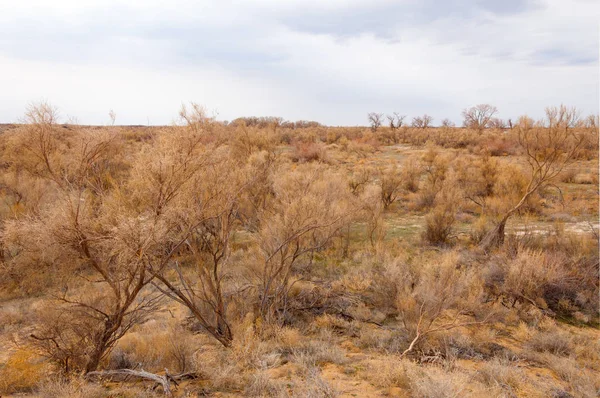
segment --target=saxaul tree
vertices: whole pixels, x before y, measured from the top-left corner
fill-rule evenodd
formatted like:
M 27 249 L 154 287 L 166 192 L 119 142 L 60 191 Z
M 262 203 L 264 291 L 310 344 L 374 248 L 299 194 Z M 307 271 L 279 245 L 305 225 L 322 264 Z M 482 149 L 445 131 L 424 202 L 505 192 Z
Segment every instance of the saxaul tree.
M 376 132 L 381 126 L 383 122 L 383 116 L 385 116 L 381 113 L 372 112 L 368 114 L 368 120 L 370 125 L 371 131 Z
M 433 334 L 461 327 L 467 327 L 486 323 L 491 318 L 492 312 L 478 319 L 468 316 L 479 301 L 479 291 L 470 288 L 476 276 L 473 271 L 460 267 L 455 253 L 450 252 L 434 263 L 427 262 L 418 265 L 418 271 L 412 266 L 408 264 L 389 264 L 384 275 L 387 283 L 391 283 L 395 297 L 394 306 L 399 315 L 403 331 L 408 338 L 408 346 L 401 352 L 400 356 L 406 356 L 418 347 L 420 343 Z
M 417 128 L 426 129 L 430 127 L 431 127 L 431 123 L 433 122 L 433 117 L 426 114 L 425 115 L 412 118 L 412 124 L 411 122 L 412 127 Z
M 400 128 L 404 125 L 404 119 L 407 117 L 404 115 L 402 115 L 395 111 L 392 115 L 388 115 L 387 118 L 389 125 L 390 129 L 396 130 Z
M 545 119 L 535 124 L 528 117 L 522 117 L 515 127 L 519 144 L 523 151 L 529 170 L 529 177 L 527 185 L 519 201 L 504 214 L 493 229 L 485 236 L 480 245 L 486 251 L 504 242 L 505 228 L 507 221 L 522 208 L 530 197 L 544 186 L 548 186 L 561 172 L 565 167 L 575 160 L 584 143 L 585 135 L 579 133 L 576 129 L 579 119 L 577 109 L 562 106 L 546 108 L 546 114 Z
M 52 109 L 42 105 L 28 111 L 28 125 L 11 140 L 12 152 L 11 167 L 26 169 L 31 177 L 49 182 L 53 192 L 52 206 L 45 206 L 38 213 L 18 218 L 7 225 L 4 241 L 16 255 L 10 260 L 16 264 L 29 264 L 43 261 L 72 278 L 65 278 L 60 289 L 54 294 L 60 305 L 49 309 L 32 337 L 46 355 L 60 363 L 65 370 L 95 371 L 120 338 L 134 325 L 143 321 L 156 307 L 161 295 L 149 288 L 157 270 L 164 269 L 189 236 L 189 226 L 181 224 L 180 220 L 189 210 L 180 205 L 181 192 L 187 188 L 197 173 L 207 162 L 206 157 L 198 157 L 196 149 L 204 146 L 205 136 L 187 130 L 181 135 L 161 134 L 158 140 L 146 145 L 135 158 L 131 168 L 125 173 L 117 163 L 122 142 L 118 141 L 116 135 L 86 131 L 78 127 L 65 129 L 56 125 Z
M 50 261 L 55 268 L 71 272 L 79 282 L 90 287 L 84 292 L 73 287 L 78 283 L 67 283 L 54 295 L 60 304 L 60 309 L 56 314 L 65 324 L 57 328 L 50 319 L 31 335 L 45 353 L 62 364 L 65 371 L 75 368 L 88 372 L 96 369 L 102 359 L 120 337 L 151 310 L 156 302 L 152 297 L 141 297 L 140 293 L 149 281 L 139 258 L 153 243 L 149 236 L 140 236 L 137 220 L 121 210 L 118 193 L 111 184 L 112 161 L 117 158 L 115 135 L 83 130 L 73 125 L 69 130 L 57 127 L 57 111 L 46 103 L 28 109 L 26 116 L 26 124 L 10 142 L 12 156 L 9 160 L 11 167 L 26 170 L 30 177 L 48 182 L 52 189 L 54 202 L 52 206 L 46 206 L 35 214 L 16 218 L 7 225 L 4 242 L 15 254 L 11 261 L 15 264 L 29 264 L 39 261 Z
M 257 313 L 260 318 L 268 322 L 281 323 L 287 318 L 290 307 L 289 293 L 296 281 L 302 279 L 302 270 L 310 265 L 312 254 L 325 248 L 348 225 L 355 213 L 353 206 L 353 195 L 349 192 L 347 182 L 340 176 L 325 174 L 322 168 L 308 166 L 282 174 L 275 179 L 273 204 L 268 209 L 260 214 L 260 228 L 255 235 L 258 249 L 255 253 L 254 277 L 258 293 Z
M 450 120 L 451 119 L 446 118 L 442 120 L 441 125 L 443 127 L 448 128 L 455 127 L 455 123 Z
M 237 299 L 246 288 L 240 287 L 232 281 L 231 242 L 237 229 L 241 228 L 244 218 L 239 215 L 242 198 L 253 183 L 261 178 L 269 166 L 269 162 L 241 164 L 231 157 L 226 148 L 220 148 L 216 161 L 196 176 L 194 183 L 182 198 L 182 207 L 192 210 L 179 219 L 188 235 L 179 257 L 182 262 L 174 261 L 169 266 L 155 271 L 157 281 L 154 285 L 167 296 L 188 308 L 193 317 L 205 331 L 226 347 L 230 346 L 233 340 L 233 335 L 228 313 L 229 304 Z
M 220 137 L 214 137 L 212 119 L 208 118 L 201 107 L 193 106 L 191 110 L 183 108 L 180 114 L 184 126 L 161 136 L 152 146 L 145 147 L 133 169 L 133 199 L 148 206 L 154 214 L 166 214 L 165 228 L 171 241 L 167 247 L 169 256 L 160 261 L 146 261 L 146 270 L 152 277 L 152 286 L 163 294 L 188 308 L 193 316 L 206 331 L 224 345 L 229 346 L 233 338 L 227 317 L 227 299 L 223 286 L 229 254 L 229 242 L 239 218 L 237 213 L 243 178 L 255 175 L 231 161 L 230 149 L 223 145 Z
M 494 116 L 498 111 L 496 107 L 488 104 L 480 104 L 463 110 L 462 114 L 463 118 L 463 126 L 477 131 L 481 132 L 487 127 Z

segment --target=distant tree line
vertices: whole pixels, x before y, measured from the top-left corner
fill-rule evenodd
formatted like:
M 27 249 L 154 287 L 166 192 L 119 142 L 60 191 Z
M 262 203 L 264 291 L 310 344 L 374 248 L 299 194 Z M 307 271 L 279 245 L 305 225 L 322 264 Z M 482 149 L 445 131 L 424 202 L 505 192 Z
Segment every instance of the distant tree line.
M 288 121 L 281 117 L 268 116 L 264 117 L 239 117 L 226 124 L 243 125 L 250 127 L 266 128 L 270 126 L 293 129 L 308 128 L 319 127 L 323 125 L 315 121 L 304 120 L 294 121 Z
M 469 108 L 462 110 L 463 122 L 463 127 L 479 131 L 480 132 L 487 128 L 497 128 L 499 129 L 512 128 L 512 120 L 505 121 L 494 116 L 498 113 L 498 109 L 494 106 L 487 104 L 480 104 Z M 425 115 L 413 117 L 411 121 L 411 127 L 425 129 L 433 126 L 433 122 L 434 118 L 427 114 L 423 114 Z M 386 116 L 390 128 L 395 130 L 405 126 L 404 121 L 407 115 L 402 115 L 395 111 L 393 114 Z M 376 131 L 382 126 L 385 114 L 381 113 L 372 112 L 367 115 L 369 124 L 372 131 Z M 441 127 L 455 127 L 455 123 L 446 118 L 441 121 Z

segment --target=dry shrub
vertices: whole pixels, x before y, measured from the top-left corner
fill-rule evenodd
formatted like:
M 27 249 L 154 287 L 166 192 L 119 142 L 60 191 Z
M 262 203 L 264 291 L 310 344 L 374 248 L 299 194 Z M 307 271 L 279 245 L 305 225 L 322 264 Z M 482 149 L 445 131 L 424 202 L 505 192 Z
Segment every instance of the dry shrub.
M 333 398 L 338 397 L 340 393 L 328 382 L 321 376 L 319 369 L 313 367 L 307 370 L 303 381 L 301 381 L 299 386 L 294 386 L 293 392 L 293 396 L 312 398 Z
M 44 379 L 49 375 L 50 368 L 48 364 L 32 350 L 24 347 L 18 349 L 9 356 L 6 362 L 0 368 L 0 394 L 11 394 L 21 392 L 30 392 L 34 390 L 39 382 Z
M 255 127 L 250 127 L 240 124 L 235 129 L 232 133 L 230 144 L 233 156 L 238 159 L 248 159 L 253 153 L 265 151 L 271 154 L 274 150 L 277 142 L 277 138 L 275 134 L 272 130 L 264 129 L 259 129 Z
M 376 359 L 370 360 L 367 363 L 365 370 L 361 372 L 361 376 L 375 386 L 381 388 L 398 387 L 404 389 L 409 389 L 410 385 L 410 380 L 408 374 L 407 369 L 413 369 L 415 365 L 411 361 L 400 359 L 396 356 L 384 356 Z
M 347 181 L 340 175 L 325 172 L 324 168 L 305 165 L 276 177 L 273 186 L 274 195 L 272 208 L 260 215 L 260 229 L 254 236 L 257 246 L 256 251 L 248 254 L 255 259 L 252 271 L 256 276 L 256 282 L 259 296 L 258 315 L 267 322 L 282 322 L 288 314 L 288 306 L 287 299 L 295 277 L 309 271 L 314 254 L 327 248 L 335 237 L 339 236 L 356 216 L 355 198 L 349 191 Z
M 474 380 L 467 374 L 461 373 L 457 371 L 446 371 L 442 368 L 421 366 L 423 367 L 414 368 L 409 372 L 411 396 L 422 398 L 478 397 L 487 396 L 489 393 L 488 388 Z
M 518 142 L 515 138 L 511 136 L 501 135 L 489 135 L 486 139 L 481 141 L 481 147 L 488 151 L 489 151 L 490 155 L 495 157 L 502 156 L 512 156 L 517 154 L 519 150 Z
M 314 318 L 310 326 L 309 331 L 312 332 L 322 332 L 331 333 L 340 332 L 350 334 L 353 332 L 356 326 L 353 322 L 346 320 L 342 317 L 329 314 L 323 314 Z
M 124 398 L 155 398 L 164 397 L 164 393 L 156 391 L 150 383 L 146 387 L 136 386 L 130 384 L 116 385 L 111 385 L 110 388 L 93 383 L 87 382 L 79 378 L 73 377 L 67 380 L 49 380 L 40 384 L 36 397 L 43 398 L 111 398 L 115 397 Z
M 574 178 L 572 182 L 577 184 L 594 185 L 598 185 L 598 174 L 596 173 L 587 173 L 583 174 L 577 174 L 575 178 Z
M 113 391 L 109 391 L 105 388 L 97 384 L 89 383 L 74 378 L 70 380 L 56 380 L 43 382 L 39 387 L 38 393 L 40 398 L 61 398 L 65 397 L 74 398 L 108 398 L 115 395 Z M 127 394 L 128 398 L 135 396 L 134 392 L 132 391 Z M 149 396 L 153 395 L 151 392 Z
M 292 349 L 292 361 L 300 365 L 305 368 L 310 368 L 324 365 L 328 363 L 339 364 L 343 364 L 347 362 L 344 352 L 340 348 L 328 341 L 312 340 L 296 348 Z
M 428 214 L 425 219 L 425 231 L 423 234 L 423 238 L 427 243 L 440 246 L 448 243 L 452 233 L 452 229 L 455 222 L 455 212 L 452 205 L 441 204 L 434 207 Z
M 541 353 L 531 357 L 531 359 L 549 368 L 562 380 L 567 384 L 567 391 L 571 396 L 580 397 L 597 397 L 600 390 L 600 380 L 597 376 L 597 372 L 587 368 L 578 363 L 577 359 L 568 357 L 556 356 L 549 353 Z
M 565 254 L 560 252 L 525 249 L 520 249 L 515 257 L 505 257 L 500 259 L 499 263 L 490 266 L 486 277 L 488 286 L 498 295 L 504 298 L 513 306 L 517 303 L 527 306 L 532 305 L 544 311 L 551 310 L 551 313 L 559 313 L 570 316 L 577 310 L 593 314 L 593 308 L 597 308 L 598 302 L 597 267 L 597 260 L 570 258 Z
M 374 142 L 364 143 L 365 142 L 350 141 L 346 147 L 347 152 L 355 154 L 360 157 L 363 158 L 370 154 L 374 153 L 377 149 L 377 144 L 376 146 Z
M 152 141 L 157 135 L 157 131 L 153 129 L 147 128 L 140 128 L 130 127 L 122 130 L 122 137 L 125 141 L 132 142 L 143 143 Z
M 252 317 L 249 313 L 244 320 L 238 324 L 234 325 L 234 333 L 235 337 L 229 354 L 234 360 L 237 367 L 243 369 L 265 368 L 269 366 L 269 362 L 274 363 L 279 361 L 279 357 L 269 357 L 274 351 L 267 341 L 258 333 L 256 329 L 263 332 L 266 337 L 273 331 L 268 324 L 263 327 L 255 327 L 255 323 L 252 321 Z
M 384 205 L 381 199 L 382 195 L 379 185 L 368 185 L 362 194 L 359 198 L 360 205 L 362 212 L 361 216 L 366 220 L 366 234 L 372 248 L 377 249 L 384 240 L 386 233 L 384 218 Z
M 233 392 L 244 388 L 246 381 L 245 370 L 235 363 L 235 360 L 221 351 L 204 351 L 197 356 L 197 363 L 196 367 L 200 370 L 202 375 L 206 378 L 208 387 L 212 390 Z
M 135 329 L 121 339 L 109 357 L 107 367 L 111 369 L 132 368 L 141 365 L 145 370 L 158 371 L 167 368 L 174 374 L 192 371 L 194 353 L 197 348 L 198 339 L 194 339 L 194 335 L 182 328 L 152 321 Z
M 513 164 L 507 164 L 498 168 L 498 172 L 493 189 L 493 197 L 488 199 L 486 209 L 486 214 L 496 217 L 505 213 L 516 203 L 523 197 L 528 183 L 527 176 L 524 174 L 523 169 Z M 527 213 L 539 214 L 541 210 L 540 195 L 536 193 L 527 198 L 525 205 L 518 211 L 522 214 Z
M 456 215 L 459 209 L 460 200 L 458 190 L 451 184 L 447 184 L 438 195 L 435 201 L 435 205 L 425 218 L 425 230 L 423 234 L 424 241 L 430 244 L 439 246 L 448 244 L 453 232 L 453 227 L 456 220 Z
M 563 356 L 567 356 L 572 353 L 573 349 L 571 336 L 567 333 L 559 330 L 556 327 L 548 331 L 540 331 L 532 335 L 526 343 L 526 348 L 527 348 L 540 353 L 548 352 L 554 355 Z
M 382 128 L 378 133 L 378 138 L 381 143 L 387 145 L 391 145 L 396 144 L 400 141 L 400 137 L 401 135 L 398 131 L 397 129 L 389 128 Z
M 82 368 L 87 372 L 95 370 L 119 339 L 134 325 L 141 322 L 158 305 L 158 296 L 147 294 L 145 287 L 152 281 L 146 267 L 163 267 L 176 252 L 165 247 L 175 247 L 181 238 L 180 222 L 169 222 L 184 213 L 190 213 L 190 202 L 179 202 L 181 188 L 187 187 L 207 157 L 202 156 L 207 131 L 196 129 L 198 122 L 194 117 L 193 125 L 177 130 L 171 135 L 160 135 L 152 145 L 146 145 L 133 156 L 132 169 L 125 181 L 113 167 L 115 134 L 75 129 L 63 137 L 57 126 L 47 122 L 28 125 L 24 140 L 14 150 L 25 155 L 15 161 L 15 167 L 29 168 L 30 172 L 54 185 L 58 193 L 53 205 L 31 217 L 21 217 L 12 222 L 5 237 L 15 255 L 14 262 L 28 262 L 33 258 L 45 258 L 64 273 L 81 279 L 64 278 L 57 295 L 62 304 L 56 318 L 35 332 L 35 338 L 50 357 L 61 363 L 65 371 Z
M 285 381 L 273 380 L 272 377 L 265 371 L 260 371 L 253 374 L 244 390 L 244 396 L 253 397 L 288 397 L 287 387 Z
M 252 349 L 242 350 L 243 343 L 238 347 L 234 344 L 231 349 L 225 349 L 222 345 L 218 345 L 215 341 L 205 338 L 204 342 L 198 345 L 193 357 L 193 363 L 192 368 L 206 381 L 206 385 L 210 390 L 234 392 L 244 388 L 247 381 L 247 371 L 259 368 L 252 360 Z M 236 341 L 242 334 L 236 329 Z
M 421 184 L 417 205 L 418 208 L 425 209 L 429 209 L 434 205 L 437 194 L 442 190 L 448 169 L 449 163 L 447 156 L 441 154 L 438 148 L 432 145 L 428 145 L 428 149 L 421 157 L 420 162 L 421 170 L 425 177 Z
M 362 348 L 375 350 L 386 353 L 393 354 L 401 353 L 405 349 L 407 342 L 406 337 L 396 331 L 372 327 L 363 326 L 360 330 L 358 345 Z
M 363 193 L 366 187 L 372 179 L 373 171 L 366 167 L 361 167 L 357 169 L 359 170 L 354 170 L 351 175 L 349 179 L 349 184 L 350 190 L 354 195 L 358 195 Z
M 565 230 L 563 222 L 555 222 L 547 233 L 538 233 L 541 231 L 525 231 L 521 234 L 516 236 L 512 236 L 509 242 L 513 247 L 507 247 L 507 251 L 518 252 L 519 248 L 524 248 L 536 251 L 547 251 L 565 255 L 575 261 L 580 262 L 579 268 L 581 272 L 577 272 L 582 276 L 596 271 L 591 263 L 598 257 L 598 239 L 595 235 L 597 229 L 590 225 L 589 228 L 591 233 L 569 232 Z
M 409 158 L 402 166 L 400 179 L 402 180 L 402 188 L 409 192 L 414 193 L 418 191 L 419 187 L 419 181 L 421 177 L 421 170 L 418 162 L 413 159 L 414 158 Z
M 29 311 L 29 307 L 31 306 L 31 302 L 14 303 L 5 302 L 0 308 L 0 332 L 7 332 L 31 321 Z
M 503 392 L 509 396 L 517 396 L 523 384 L 530 383 L 523 371 L 513 363 L 501 358 L 495 358 L 492 360 L 484 363 L 482 367 L 478 369 L 478 379 L 490 387 L 500 387 Z
M 402 185 L 402 177 L 401 170 L 396 165 L 384 169 L 380 169 L 378 173 L 378 183 L 380 188 L 381 200 L 385 209 L 387 209 L 398 199 Z
M 476 244 L 480 243 L 493 227 L 492 223 L 489 220 L 485 215 L 480 216 L 471 226 L 469 232 L 470 241 Z
M 588 367 L 596 371 L 600 371 L 600 339 L 591 338 L 587 333 L 588 329 L 582 329 L 584 333 L 573 336 L 571 340 L 573 351 L 572 357 L 577 358 L 581 363 L 585 363 Z
M 479 157 L 464 156 L 457 157 L 452 164 L 452 168 L 455 176 L 455 186 L 459 188 L 462 192 L 462 196 L 467 200 L 467 204 L 475 205 L 481 212 L 485 211 L 487 201 L 492 194 L 498 177 L 498 162 L 486 154 Z
M 399 319 L 405 331 L 409 343 L 403 355 L 417 349 L 423 345 L 432 334 L 446 331 L 462 325 L 466 326 L 477 320 L 462 315 L 468 312 L 476 315 L 481 312 L 481 305 L 482 285 L 478 275 L 472 268 L 460 267 L 459 258 L 456 252 L 449 252 L 441 255 L 437 258 L 431 258 L 422 263 L 409 265 L 401 262 L 388 263 L 385 273 L 385 278 L 395 285 L 395 306 L 399 314 Z
M 572 168 L 566 168 L 566 169 L 562 171 L 558 177 L 558 181 L 565 183 L 575 183 L 575 179 L 577 175 L 578 174 L 576 169 Z
M 322 143 L 314 142 L 301 142 L 299 141 L 294 144 L 293 148 L 293 152 L 291 154 L 291 160 L 294 162 L 306 163 L 309 162 L 328 162 L 328 158 L 326 150 Z
M 86 342 L 95 333 L 97 326 L 94 321 L 90 321 L 87 317 L 81 316 L 75 311 L 69 311 L 55 301 L 43 302 L 36 312 L 35 326 L 30 339 L 32 345 L 41 355 L 59 366 L 64 373 L 84 368 L 91 348 Z
M 403 141 L 412 145 L 419 146 L 423 146 L 428 140 L 439 146 L 446 148 L 474 148 L 480 145 L 484 141 L 485 137 L 493 135 L 492 133 L 479 134 L 477 131 L 461 128 L 457 128 L 444 126 L 440 128 L 418 129 L 412 128 L 404 129 L 400 129 L 399 138 Z

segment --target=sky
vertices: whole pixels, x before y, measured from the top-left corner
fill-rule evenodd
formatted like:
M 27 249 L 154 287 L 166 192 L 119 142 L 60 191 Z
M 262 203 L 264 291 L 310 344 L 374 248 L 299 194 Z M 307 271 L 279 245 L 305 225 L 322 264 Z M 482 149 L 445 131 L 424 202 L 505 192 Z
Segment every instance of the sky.
M 203 105 L 221 121 L 243 116 L 279 116 L 289 120 L 313 120 L 330 125 L 366 125 L 368 112 L 399 113 L 412 117 L 427 113 L 434 117 L 434 125 L 446 117 L 460 124 L 462 109 L 484 102 L 497 106 L 501 118 L 514 118 L 524 114 L 539 119 L 546 106 L 564 104 L 577 107 L 584 115 L 599 112 L 599 34 L 600 2 L 596 0 L 223 0 L 129 0 L 0 0 L 0 122 L 18 122 L 30 104 L 45 100 L 57 107 L 63 120 L 72 119 L 84 124 L 108 124 L 110 110 L 115 111 L 117 124 L 172 124 L 182 103 L 194 102 Z

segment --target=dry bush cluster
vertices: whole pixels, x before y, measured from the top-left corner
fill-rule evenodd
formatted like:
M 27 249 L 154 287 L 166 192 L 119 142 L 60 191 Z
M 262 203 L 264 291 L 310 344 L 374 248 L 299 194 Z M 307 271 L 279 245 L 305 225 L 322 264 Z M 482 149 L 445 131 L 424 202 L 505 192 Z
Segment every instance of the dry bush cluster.
M 415 396 L 592 396 L 598 392 L 598 357 L 591 327 L 598 324 L 598 233 L 591 222 L 589 231 L 569 231 L 556 220 L 576 217 L 565 210 L 566 200 L 584 207 L 598 198 L 584 189 L 598 183 L 597 173 L 580 169 L 597 163 L 597 125 L 591 118 L 582 123 L 574 110 L 567 107 L 547 108 L 545 120 L 536 122 L 524 117 L 513 123 L 494 119 L 496 108 L 482 105 L 464 111 L 465 128 L 456 128 L 448 119 L 435 129 L 430 116 L 415 117 L 409 128 L 403 115 L 369 114 L 371 128 L 329 128 L 313 122 L 287 122 L 279 118 L 241 118 L 229 123 L 218 122 L 198 105 L 182 108 L 177 125 L 158 128 L 95 127 L 60 124 L 57 111 L 46 103 L 29 108 L 23 124 L 13 126 L 0 134 L 0 271 L 0 349 L 0 394 L 33 393 L 42 396 L 201 396 L 215 392 L 248 396 L 334 397 L 349 392 L 356 385 L 373 396 L 406 393 Z M 550 234 L 511 229 L 514 220 L 555 221 Z M 545 368 L 542 377 L 529 368 Z

